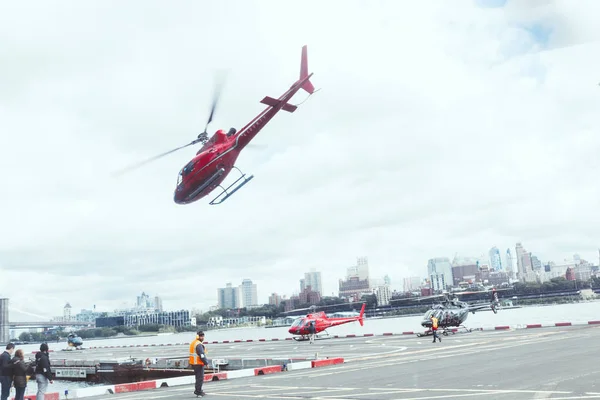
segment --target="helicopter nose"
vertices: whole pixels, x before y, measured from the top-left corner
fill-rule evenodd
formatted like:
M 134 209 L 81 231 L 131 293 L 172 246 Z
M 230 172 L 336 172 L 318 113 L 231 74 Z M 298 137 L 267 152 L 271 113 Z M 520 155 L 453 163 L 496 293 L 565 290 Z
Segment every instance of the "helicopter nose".
M 174 202 L 177 204 L 184 204 L 185 200 L 185 193 L 183 190 L 183 186 L 181 185 L 177 187 L 174 193 Z

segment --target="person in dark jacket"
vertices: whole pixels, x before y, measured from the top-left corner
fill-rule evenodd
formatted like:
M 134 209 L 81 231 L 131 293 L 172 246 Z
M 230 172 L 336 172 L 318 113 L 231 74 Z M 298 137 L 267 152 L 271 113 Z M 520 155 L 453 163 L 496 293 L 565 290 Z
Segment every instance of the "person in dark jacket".
M 49 357 L 49 346 L 45 343 L 40 344 L 40 351 L 35 355 L 36 360 L 36 364 L 35 373 L 37 385 L 38 387 L 36 400 L 43 400 L 48 384 L 48 383 L 53 384 L 53 380 Z
M 23 350 L 20 349 L 15 352 L 15 356 L 11 361 L 12 365 L 13 379 L 13 384 L 15 388 L 15 395 L 14 400 L 24 400 L 24 396 L 27 385 L 27 376 L 31 374 L 30 365 L 25 362 Z
M 308 329 L 309 334 L 310 344 L 313 344 L 314 343 L 314 339 L 316 332 L 315 321 L 311 321 L 309 324 Z
M 6 349 L 0 356 L 0 375 L 1 391 L 0 400 L 8 400 L 10 394 L 10 390 L 12 383 L 12 377 L 11 358 L 14 351 L 15 346 L 13 343 L 9 343 L 6 345 Z

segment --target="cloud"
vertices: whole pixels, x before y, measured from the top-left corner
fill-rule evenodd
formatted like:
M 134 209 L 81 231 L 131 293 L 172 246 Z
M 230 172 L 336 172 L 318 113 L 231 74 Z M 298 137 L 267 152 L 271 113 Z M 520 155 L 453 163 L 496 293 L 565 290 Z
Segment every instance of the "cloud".
M 385 2 L 306 3 L 301 10 L 276 2 L 242 2 L 233 14 L 228 7 L 188 2 L 177 7 L 122 5 L 115 14 L 111 2 L 25 7 L 15 3 L 0 19 L 0 74 L 4 77 L 0 94 L 1 221 L 0 262 L 2 277 L 18 283 L 3 292 L 35 314 L 58 315 L 68 300 L 74 308 L 110 309 L 133 303 L 140 292 L 163 295 L 165 308 L 207 307 L 216 303 L 216 288 L 248 278 L 258 284 L 259 300 L 265 303 L 271 291 L 290 295 L 310 267 L 321 269 L 326 293 L 337 292 L 337 281 L 357 256 L 368 255 L 373 277 L 389 274 L 398 289 L 404 276 L 425 274 L 427 260 L 435 256 L 480 255 L 496 244 L 503 252 L 519 241 L 545 261 L 569 257 L 574 251 L 595 262 L 598 234 L 592 229 L 598 222 L 596 177 L 598 140 L 598 27 L 591 20 L 596 2 L 575 9 L 563 1 L 512 2 L 491 9 L 471 1 L 443 5 Z M 204 128 L 215 77 L 223 70 L 228 76 L 212 129 L 242 126 L 262 109 L 261 97 L 281 95 L 298 76 L 300 47 L 308 43 L 309 63 L 318 92 L 292 114 L 278 115 L 255 140 L 263 149 L 245 149 L 237 166 L 256 177 L 222 206 L 209 206 L 206 201 L 182 207 L 172 203 L 177 173 L 196 150 L 183 150 L 117 180 L 110 173 L 131 163 L 189 142 Z

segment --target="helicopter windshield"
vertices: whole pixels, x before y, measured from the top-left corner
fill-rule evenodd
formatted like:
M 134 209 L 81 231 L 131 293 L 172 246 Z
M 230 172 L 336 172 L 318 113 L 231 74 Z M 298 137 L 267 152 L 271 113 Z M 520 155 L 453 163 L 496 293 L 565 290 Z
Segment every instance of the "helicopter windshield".
M 301 325 L 302 325 L 303 318 L 302 320 L 302 318 L 298 318 L 300 319 L 295 320 L 292 325 L 292 327 L 297 327 Z
M 429 310 L 425 315 L 425 319 L 428 320 L 433 316 L 434 316 L 439 320 L 441 320 L 443 313 L 443 311 L 441 310 Z
M 177 180 L 177 186 L 179 186 L 180 185 L 182 181 L 184 176 L 188 175 L 193 169 L 195 162 L 196 161 L 192 160 L 185 166 L 180 170 Z

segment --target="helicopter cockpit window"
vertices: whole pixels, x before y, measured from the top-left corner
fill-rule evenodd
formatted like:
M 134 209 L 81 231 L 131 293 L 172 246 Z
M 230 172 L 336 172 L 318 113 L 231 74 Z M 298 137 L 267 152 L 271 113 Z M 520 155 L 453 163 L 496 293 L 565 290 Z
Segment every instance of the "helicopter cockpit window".
M 294 327 L 296 327 L 302 325 L 302 321 L 303 321 L 302 319 L 298 319 L 291 325 Z
M 183 168 L 179 173 L 177 179 L 177 186 L 179 186 L 181 184 L 183 176 Z
M 432 316 L 436 317 L 440 322 L 443 315 L 443 310 L 430 310 L 426 313 L 425 318 L 425 319 L 429 320 Z
M 186 175 L 193 170 L 194 165 L 194 161 L 190 161 L 182 170 L 182 175 L 184 176 Z

